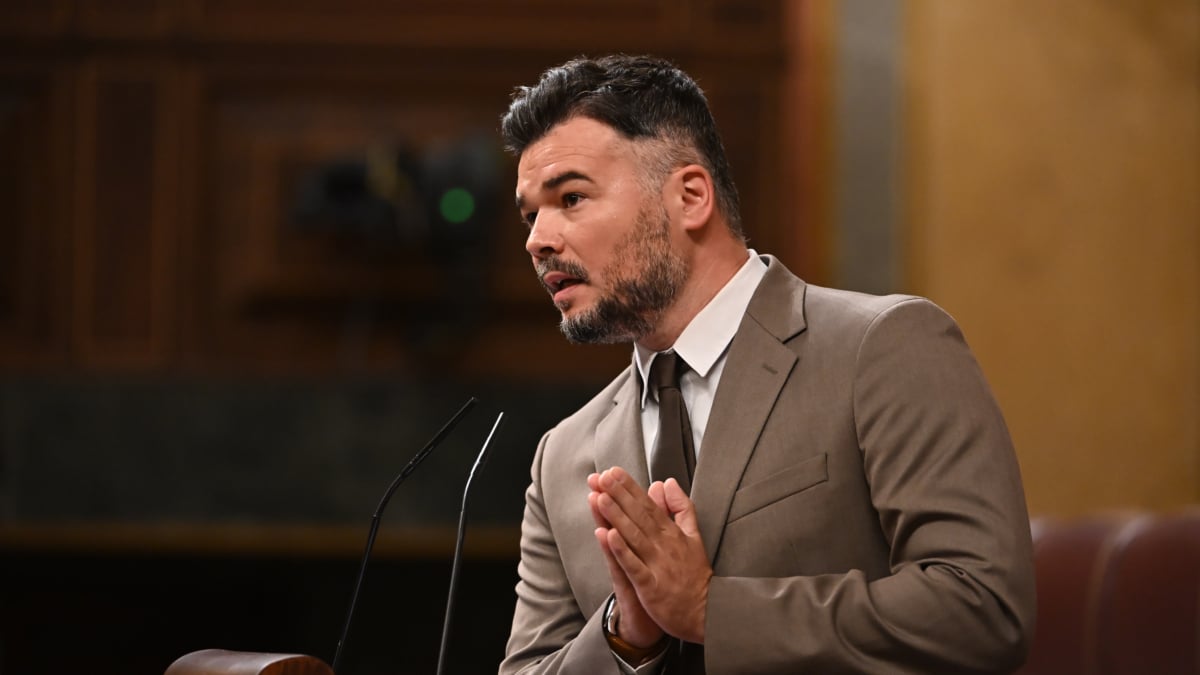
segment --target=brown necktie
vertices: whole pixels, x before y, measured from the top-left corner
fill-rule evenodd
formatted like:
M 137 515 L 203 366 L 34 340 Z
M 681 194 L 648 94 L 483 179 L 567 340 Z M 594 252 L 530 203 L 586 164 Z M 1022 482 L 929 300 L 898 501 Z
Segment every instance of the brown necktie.
M 663 481 L 673 476 L 685 492 L 690 494 L 691 482 L 695 465 L 695 456 L 691 425 L 680 391 L 680 377 L 688 365 L 673 352 L 658 354 L 653 361 L 649 379 L 650 385 L 657 390 L 659 409 L 659 427 L 658 438 L 651 458 L 650 477 L 652 481 Z

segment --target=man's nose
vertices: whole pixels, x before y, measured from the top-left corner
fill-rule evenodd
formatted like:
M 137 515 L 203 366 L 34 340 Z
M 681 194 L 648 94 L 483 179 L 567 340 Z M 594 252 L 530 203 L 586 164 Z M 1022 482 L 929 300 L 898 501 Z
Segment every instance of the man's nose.
M 535 217 L 526 242 L 526 249 L 535 259 L 539 259 L 562 253 L 563 243 L 560 230 L 554 222 L 553 216 L 547 213 L 539 213 Z

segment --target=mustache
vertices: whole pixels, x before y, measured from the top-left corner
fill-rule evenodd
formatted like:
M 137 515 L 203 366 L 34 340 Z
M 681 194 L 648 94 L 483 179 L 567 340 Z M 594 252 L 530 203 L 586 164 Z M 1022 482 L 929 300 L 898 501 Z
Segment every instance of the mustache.
M 545 285 L 544 276 L 551 272 L 560 272 L 575 278 L 584 283 L 589 282 L 589 277 L 585 268 L 580 263 L 565 259 L 558 255 L 553 255 L 536 263 L 535 268 L 539 281 Z

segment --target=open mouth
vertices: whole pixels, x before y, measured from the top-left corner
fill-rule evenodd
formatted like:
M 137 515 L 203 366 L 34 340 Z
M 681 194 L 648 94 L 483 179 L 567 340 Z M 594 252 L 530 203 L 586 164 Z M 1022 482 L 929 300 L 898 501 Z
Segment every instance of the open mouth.
M 583 279 L 558 271 L 551 271 L 542 276 L 542 282 L 552 296 L 563 290 L 579 284 L 583 283 Z

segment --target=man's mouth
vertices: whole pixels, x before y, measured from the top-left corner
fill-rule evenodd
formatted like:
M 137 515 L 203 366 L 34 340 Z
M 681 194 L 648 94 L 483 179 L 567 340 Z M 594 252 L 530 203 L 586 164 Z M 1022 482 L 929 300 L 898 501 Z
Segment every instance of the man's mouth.
M 561 310 L 565 311 L 571 303 L 570 296 L 574 294 L 573 289 L 577 286 L 589 284 L 589 280 L 586 270 L 580 264 L 555 256 L 546 259 L 535 261 L 536 270 L 540 281 L 552 298 L 555 305 Z
M 561 291 L 578 284 L 583 283 L 582 279 L 560 271 L 551 271 L 542 276 L 542 282 L 552 296 L 556 295 Z
M 541 282 L 545 284 L 547 289 L 550 289 L 551 294 L 557 293 L 564 288 L 567 288 L 581 282 L 577 276 L 572 276 L 564 271 L 550 271 L 541 277 Z

